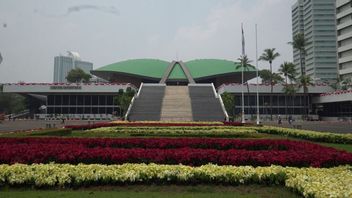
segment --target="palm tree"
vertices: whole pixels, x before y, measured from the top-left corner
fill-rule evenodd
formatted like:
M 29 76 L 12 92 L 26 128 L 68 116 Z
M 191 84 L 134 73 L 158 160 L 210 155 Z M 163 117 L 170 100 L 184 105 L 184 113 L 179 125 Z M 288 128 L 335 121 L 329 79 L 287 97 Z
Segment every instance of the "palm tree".
M 279 72 L 283 75 L 285 76 L 285 85 L 283 91 L 284 89 L 285 97 L 285 113 L 287 118 L 287 95 L 290 95 L 295 91 L 293 86 L 292 85 L 292 80 L 293 82 L 296 78 L 297 72 L 296 74 L 295 66 L 293 63 L 289 62 L 284 62 L 284 63 L 280 65 Z M 291 83 L 289 86 L 288 82 L 288 78 L 289 79 Z
M 271 48 L 273 49 L 265 49 L 263 54 L 259 57 L 259 60 L 264 61 L 265 61 L 269 62 L 270 66 L 271 79 L 270 82 L 271 88 L 270 103 L 270 107 L 271 121 L 272 119 L 272 100 L 273 86 L 272 73 L 273 75 L 272 68 L 272 64 L 273 60 L 280 56 L 280 54 L 276 52 L 275 53 L 275 48 Z
M 295 69 L 295 65 L 293 63 L 289 62 L 284 62 L 284 63 L 280 65 L 279 72 L 283 75 L 285 76 L 285 82 L 287 86 L 288 82 L 288 78 L 291 82 L 294 81 L 296 78 L 297 74 Z
M 352 86 L 352 78 L 346 78 L 344 79 L 343 79 L 341 83 L 342 84 L 341 88 L 342 86 L 342 90 L 347 90 L 351 88 Z
M 238 69 L 242 68 L 242 64 L 243 66 L 243 70 L 245 71 L 249 71 L 254 69 L 255 71 L 255 67 L 249 64 L 253 61 L 248 59 L 247 55 L 243 55 L 242 57 L 242 54 L 238 60 L 239 60 L 241 64 L 236 66 L 236 69 Z M 248 103 L 250 110 L 252 116 L 252 108 L 249 101 L 249 93 L 250 95 L 248 80 L 246 84 L 247 84 L 248 99 Z
M 300 66 L 301 74 L 301 75 L 305 75 L 305 64 L 303 60 L 304 60 L 305 52 L 305 47 L 306 43 L 305 41 L 304 34 L 302 33 L 297 33 L 293 38 L 293 42 L 289 42 L 293 47 L 294 49 L 299 50 L 300 54 L 300 62 L 301 68 Z
M 286 86 L 283 89 L 283 90 L 285 94 L 285 98 L 286 100 L 286 95 L 289 96 L 291 96 L 292 106 L 292 114 L 294 114 L 294 103 L 295 95 L 297 91 L 296 87 L 294 86 L 296 85 L 290 84 Z M 285 101 L 286 107 L 286 113 L 287 111 L 288 106 L 286 102 Z
M 299 88 L 303 87 L 304 93 L 306 99 L 304 100 L 307 102 L 307 106 L 308 104 L 306 115 L 308 119 L 309 110 L 311 108 L 309 107 L 310 105 L 309 103 L 308 86 L 310 86 L 314 85 L 312 80 L 310 76 L 306 75 L 302 75 L 301 77 L 300 75 L 299 82 Z

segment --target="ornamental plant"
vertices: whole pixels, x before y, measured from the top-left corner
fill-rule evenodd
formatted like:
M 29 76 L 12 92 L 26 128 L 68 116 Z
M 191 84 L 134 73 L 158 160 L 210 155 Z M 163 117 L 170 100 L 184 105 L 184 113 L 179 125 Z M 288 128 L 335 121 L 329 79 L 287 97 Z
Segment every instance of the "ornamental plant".
M 52 163 L 50 162 L 76 164 L 80 163 L 91 164 L 97 163 L 106 164 L 141 163 L 176 164 L 181 164 L 194 166 L 198 166 L 210 163 L 222 165 L 238 165 L 269 166 L 273 164 L 286 166 L 303 167 L 313 166 L 314 167 L 329 167 L 346 164 L 352 164 L 352 154 L 347 152 L 306 142 L 283 140 L 243 140 L 209 139 L 162 139 L 158 138 L 154 139 L 98 139 L 90 138 L 86 139 L 76 138 L 69 139 L 49 138 L 18 138 L 14 139 L 4 138 L 0 138 L 0 163 L 24 163 L 28 164 L 35 163 Z
M 277 166 L 263 167 L 242 166 L 238 167 L 234 166 L 220 166 L 209 164 L 198 167 L 193 167 L 181 165 L 136 164 L 108 165 L 93 164 L 89 165 L 81 164 L 76 165 L 64 164 L 33 164 L 31 165 L 19 164 L 8 165 L 4 164 L 0 166 L 0 186 L 8 185 L 12 186 L 57 187 L 76 187 L 92 185 L 136 184 L 209 184 L 224 184 L 229 185 L 252 184 L 279 185 L 283 185 L 296 191 L 306 197 L 312 197 L 321 198 L 330 197 L 335 198 L 348 197 L 352 197 L 352 166 L 342 166 L 328 169 L 324 168 L 298 168 Z
M 260 133 L 274 134 L 292 137 L 303 139 L 320 142 L 335 143 L 352 144 L 352 134 L 339 134 L 337 133 L 319 132 L 307 130 L 294 129 L 277 127 L 267 126 L 259 128 L 257 128 L 256 129 L 256 131 Z

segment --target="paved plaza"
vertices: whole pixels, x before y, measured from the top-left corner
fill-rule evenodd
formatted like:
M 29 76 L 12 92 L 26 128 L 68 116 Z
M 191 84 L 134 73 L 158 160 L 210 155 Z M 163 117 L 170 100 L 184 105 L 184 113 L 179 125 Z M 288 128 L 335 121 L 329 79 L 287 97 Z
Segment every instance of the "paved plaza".
M 91 124 L 101 122 L 108 122 L 104 121 L 96 120 L 98 121 L 76 120 L 67 120 L 64 125 L 61 121 L 56 121 L 34 120 L 21 120 L 11 121 L 5 120 L 0 125 L 0 132 L 4 132 L 24 130 L 28 130 L 48 127 L 49 124 L 50 127 L 59 128 L 65 125 L 72 125 Z M 294 121 L 291 125 L 284 119 L 280 125 L 276 122 L 263 122 L 264 125 L 278 126 L 290 128 L 298 127 L 304 129 L 318 131 L 326 132 L 343 133 L 352 133 L 352 122 L 346 122 L 338 121 L 334 122 L 322 121 Z
M 273 122 L 268 121 L 262 123 L 265 125 L 276 126 L 278 126 L 288 128 L 299 128 L 309 130 L 325 132 L 342 133 L 352 133 L 352 122 L 348 121 L 295 121 L 291 124 L 289 124 L 286 120 L 283 120 L 281 125 L 277 121 Z
M 60 128 L 66 125 L 76 125 L 91 124 L 101 122 L 108 122 L 106 121 L 102 121 L 98 120 L 94 121 L 80 120 L 66 120 L 64 124 L 60 121 L 55 120 L 46 121 L 48 120 L 19 120 L 11 121 L 5 120 L 7 121 L 3 121 L 0 125 L 0 132 L 18 131 L 23 130 L 27 130 L 43 128 L 51 127 L 54 128 Z

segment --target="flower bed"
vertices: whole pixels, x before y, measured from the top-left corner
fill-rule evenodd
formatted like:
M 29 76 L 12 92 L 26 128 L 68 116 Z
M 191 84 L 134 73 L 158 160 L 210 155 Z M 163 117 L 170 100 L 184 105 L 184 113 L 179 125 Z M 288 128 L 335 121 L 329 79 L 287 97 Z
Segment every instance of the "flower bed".
M 352 197 L 352 167 L 348 166 L 337 167 L 328 169 L 306 168 L 297 168 L 276 166 L 264 167 L 257 167 L 245 166 L 241 167 L 227 166 L 206 165 L 199 167 L 192 167 L 180 165 L 133 164 L 113 165 L 85 165 L 81 164 L 77 165 L 61 164 L 35 164 L 31 165 L 15 164 L 13 165 L 0 165 L 0 185 L 21 186 L 50 187 L 58 186 L 61 187 L 74 187 L 94 185 L 135 184 L 169 183 L 194 184 L 201 184 L 205 183 L 218 184 L 229 184 L 233 185 L 244 184 L 280 184 L 293 189 L 300 193 L 305 197 Z
M 203 139 L 125 139 L 121 140 L 117 139 L 84 139 L 30 138 L 26 138 L 8 139 L 4 138 L 0 140 L 0 163 L 7 163 L 11 164 L 16 163 L 48 163 L 52 162 L 61 163 L 70 163 L 74 164 L 83 163 L 90 164 L 94 163 L 111 164 L 136 163 L 181 164 L 196 166 L 202 165 L 210 163 L 222 165 L 240 165 L 269 166 L 273 164 L 286 166 L 305 167 L 309 166 L 320 167 L 329 167 L 346 164 L 352 164 L 352 154 L 344 151 L 339 151 L 331 148 L 305 142 L 282 140 L 261 140 L 257 141 L 249 140 Z
M 256 128 L 256 129 L 259 133 L 274 134 L 292 137 L 303 139 L 320 142 L 335 143 L 352 144 L 352 134 L 341 134 L 324 132 L 320 132 L 305 130 L 295 129 L 266 126 L 267 127 Z
M 109 127 L 105 127 L 87 130 L 84 132 L 91 133 L 97 133 L 101 134 L 106 133 L 111 133 L 124 134 L 134 136 L 171 136 L 180 137 L 178 136 L 187 137 L 247 137 L 255 137 L 259 135 L 254 128 L 244 127 L 220 126 L 195 126 L 191 127 L 183 126 L 171 126 L 169 127 L 157 126 L 141 127 L 143 126 L 127 127 L 121 126 Z
M 188 122 L 108 122 L 104 123 L 100 123 L 81 125 L 68 125 L 63 128 L 70 128 L 76 130 L 82 130 L 93 129 L 103 127 L 121 126 L 132 127 L 150 126 L 155 127 L 160 127 L 181 126 L 187 127 L 206 126 L 243 126 L 243 124 L 239 122 Z

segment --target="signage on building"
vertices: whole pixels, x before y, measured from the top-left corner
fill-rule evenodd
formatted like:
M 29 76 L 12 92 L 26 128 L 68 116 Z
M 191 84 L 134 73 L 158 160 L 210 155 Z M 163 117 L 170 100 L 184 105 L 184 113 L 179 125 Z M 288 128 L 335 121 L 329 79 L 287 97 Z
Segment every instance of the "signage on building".
M 50 86 L 50 89 L 53 90 L 79 90 L 83 88 L 80 86 L 64 85 L 53 85 L 55 86 Z

